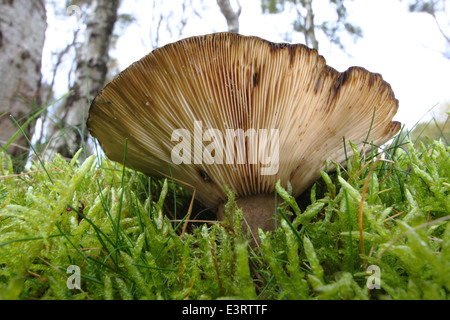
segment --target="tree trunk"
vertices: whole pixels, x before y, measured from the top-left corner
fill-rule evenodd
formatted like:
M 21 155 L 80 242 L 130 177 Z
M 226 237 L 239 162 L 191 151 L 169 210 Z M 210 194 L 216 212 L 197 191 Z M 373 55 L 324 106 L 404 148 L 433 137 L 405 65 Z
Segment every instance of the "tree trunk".
M 46 12 L 44 0 L 1 0 L 0 5 L 0 134 L 0 145 L 4 146 L 14 135 L 19 129 L 11 119 L 10 115 L 14 117 L 21 126 L 27 118 L 34 111 L 33 107 L 39 103 L 39 93 L 41 78 L 41 62 L 47 24 L 46 19 Z M 29 152 L 29 146 L 25 138 L 21 133 L 6 151 L 24 164 Z M 34 125 L 29 125 L 24 131 L 30 139 L 34 129 Z
M 311 46 L 317 50 L 318 50 L 318 42 L 316 37 L 315 34 L 314 13 L 312 7 L 312 0 L 304 0 L 304 4 L 305 8 L 307 11 L 305 19 L 305 26 L 304 30 L 306 45 Z
M 87 132 L 85 127 L 85 123 L 88 113 L 90 102 L 101 90 L 105 84 L 105 80 L 107 72 L 107 67 L 109 59 L 109 52 L 114 26 L 117 20 L 117 13 L 121 0 L 93 0 L 91 6 L 93 12 L 89 17 L 86 26 L 86 38 L 84 46 L 77 51 L 76 62 L 75 80 L 65 104 L 57 111 L 57 123 L 48 124 L 48 136 L 51 140 L 47 148 L 46 158 L 51 159 L 56 152 L 65 157 L 71 157 L 79 148 L 84 147 L 86 152 Z
M 218 4 L 222 13 L 225 17 L 227 21 L 228 26 L 228 30 L 229 32 L 238 33 L 239 31 L 239 18 L 241 13 L 241 9 L 242 9 L 238 1 L 239 9 L 237 12 L 234 11 L 231 5 L 229 0 L 217 0 L 217 4 Z

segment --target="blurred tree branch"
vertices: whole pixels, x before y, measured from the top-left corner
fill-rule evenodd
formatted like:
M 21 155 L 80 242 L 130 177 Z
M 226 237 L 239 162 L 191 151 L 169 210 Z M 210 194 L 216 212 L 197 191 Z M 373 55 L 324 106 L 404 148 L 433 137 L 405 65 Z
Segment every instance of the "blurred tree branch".
M 346 33 L 357 38 L 362 36 L 362 31 L 359 27 L 348 22 L 348 13 L 345 4 L 346 0 L 329 0 L 329 4 L 334 10 L 336 14 L 336 19 L 316 24 L 315 19 L 315 14 L 313 4 L 314 0 L 261 0 L 262 13 L 277 14 L 287 11 L 287 7 L 293 8 L 297 15 L 296 20 L 293 21 L 293 30 L 304 34 L 305 44 L 318 50 L 319 44 L 316 34 L 317 29 L 322 31 L 331 43 L 336 45 L 344 51 L 344 47 L 341 41 L 342 34 Z
M 414 0 L 413 2 L 409 2 L 409 10 L 412 12 L 425 13 L 431 16 L 437 26 L 439 31 L 447 43 L 447 46 L 450 47 L 450 34 L 446 33 L 438 19 L 437 15 L 440 13 L 446 14 L 446 0 Z M 446 58 L 450 59 L 450 48 L 445 52 L 442 53 Z M 448 21 L 448 16 L 446 20 Z
M 234 11 L 231 5 L 230 0 L 217 0 L 217 3 L 222 13 L 226 19 L 228 26 L 228 31 L 234 33 L 238 33 L 239 31 L 239 18 L 241 14 L 242 10 L 242 8 L 241 4 L 237 0 L 238 10 Z

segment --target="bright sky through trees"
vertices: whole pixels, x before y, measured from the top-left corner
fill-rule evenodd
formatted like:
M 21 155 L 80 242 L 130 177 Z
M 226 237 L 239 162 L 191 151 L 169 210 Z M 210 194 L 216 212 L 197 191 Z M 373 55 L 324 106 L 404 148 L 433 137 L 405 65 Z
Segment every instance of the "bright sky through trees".
M 400 109 L 395 119 L 407 124 L 410 129 L 423 115 L 428 120 L 427 112 L 436 105 L 450 101 L 450 60 L 445 58 L 441 52 L 446 51 L 445 42 L 432 18 L 425 14 L 408 12 L 406 3 L 395 0 L 356 0 L 348 4 L 349 21 L 362 28 L 363 37 L 354 42 L 352 38 L 344 36 L 342 40 L 345 47 L 345 53 L 335 46 L 331 46 L 322 34 L 318 31 L 319 53 L 325 57 L 329 65 L 342 72 L 352 65 L 362 66 L 370 71 L 382 74 L 384 79 L 390 83 L 400 103 Z M 128 5 L 122 5 L 120 12 L 134 14 L 137 23 L 130 25 L 120 37 L 112 54 L 118 61 L 120 71 L 152 50 L 150 38 L 152 9 L 152 1 L 142 0 L 123 0 Z M 283 36 L 292 30 L 292 13 L 287 12 L 277 15 L 262 15 L 259 0 L 241 0 L 242 12 L 240 19 L 240 33 L 246 35 L 255 35 L 274 42 L 285 42 Z M 194 8 L 200 16 L 192 15 L 184 28 L 182 38 L 207 33 L 227 31 L 227 24 L 215 0 L 204 0 L 203 3 Z M 63 47 L 73 39 L 70 34 L 77 26 L 75 18 L 57 19 L 49 12 L 49 27 L 43 65 L 44 78 L 48 78 L 50 64 L 44 64 L 50 52 Z M 327 8 L 328 0 L 315 0 L 314 4 L 316 25 L 328 18 L 333 11 Z M 177 32 L 169 33 L 162 27 L 158 43 L 159 47 L 179 39 Z M 174 22 L 180 14 L 179 0 L 164 0 L 164 10 L 173 11 L 172 16 Z M 57 95 L 67 92 L 63 85 L 67 76 L 59 82 Z M 303 42 L 303 36 L 299 34 L 291 34 L 292 42 L 297 43 Z M 449 22 L 444 21 L 443 26 L 450 28 Z M 65 37 L 61 34 L 70 35 Z

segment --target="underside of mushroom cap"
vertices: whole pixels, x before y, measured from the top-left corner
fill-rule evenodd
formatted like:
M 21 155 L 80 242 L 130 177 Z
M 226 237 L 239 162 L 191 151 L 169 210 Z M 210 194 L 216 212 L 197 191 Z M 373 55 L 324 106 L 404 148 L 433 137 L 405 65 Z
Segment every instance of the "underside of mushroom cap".
M 123 71 L 96 97 L 91 106 L 87 125 L 91 134 L 98 140 L 108 157 L 122 163 L 127 140 L 127 165 L 147 174 L 155 176 L 171 176 L 195 187 L 197 198 L 209 206 L 216 206 L 227 199 L 223 186 L 227 184 L 240 197 L 274 192 L 275 183 L 279 178 L 284 186 L 290 180 L 295 197 L 313 183 L 329 158 L 342 163 L 345 159 L 343 137 L 361 147 L 365 141 L 378 146 L 392 138 L 400 129 L 400 123 L 391 121 L 398 109 L 398 103 L 390 86 L 381 76 L 358 67 L 353 67 L 342 73 L 326 65 L 325 59 L 315 51 L 302 45 L 276 44 L 258 38 L 229 33 L 220 33 L 184 39 L 155 50 Z M 222 134 L 225 146 L 227 129 L 233 131 L 240 129 L 244 132 L 270 130 L 278 134 L 278 150 L 273 142 L 265 151 L 260 136 L 233 145 L 234 155 L 243 154 L 245 162 L 227 161 L 226 152 L 223 153 L 223 163 L 208 164 L 196 151 L 211 147 L 213 139 L 206 139 L 205 134 L 211 128 Z M 173 134 L 180 130 L 191 133 L 191 163 L 174 164 L 173 151 L 181 140 L 172 142 Z M 263 170 L 277 161 L 275 174 L 263 174 Z M 267 152 L 272 163 L 260 161 L 261 151 Z M 251 164 L 251 147 L 258 160 Z M 220 152 L 216 149 L 212 154 L 217 161 Z M 203 136 L 195 135 L 200 129 Z

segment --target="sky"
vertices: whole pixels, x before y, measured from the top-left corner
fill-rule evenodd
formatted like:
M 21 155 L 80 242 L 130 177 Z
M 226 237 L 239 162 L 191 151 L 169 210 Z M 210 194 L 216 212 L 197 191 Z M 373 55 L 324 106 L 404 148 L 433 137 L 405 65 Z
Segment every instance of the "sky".
M 417 121 L 430 119 L 429 110 L 445 102 L 450 102 L 450 61 L 441 54 L 446 48 L 446 43 L 432 18 L 425 14 L 408 12 L 406 4 L 398 0 L 355 0 L 348 5 L 349 21 L 362 29 L 364 36 L 355 42 L 351 37 L 344 37 L 345 52 L 331 44 L 318 32 L 319 53 L 325 57 L 327 64 L 341 72 L 352 66 L 361 66 L 372 72 L 380 73 L 391 86 L 401 105 L 395 118 L 411 129 Z M 182 17 L 179 0 L 165 0 L 154 11 L 150 0 L 125 0 L 119 12 L 132 14 L 137 21 L 126 28 L 112 52 L 112 56 L 118 59 L 120 71 L 150 52 L 154 44 L 155 24 L 151 20 L 158 20 L 160 10 L 171 14 L 171 21 L 176 22 Z M 292 29 L 293 12 L 276 15 L 262 15 L 259 0 L 241 0 L 242 12 L 240 19 L 240 34 L 253 35 L 275 42 L 285 42 L 282 35 Z M 190 17 L 180 37 L 174 27 L 171 34 L 162 24 L 158 47 L 185 37 L 217 32 L 227 31 L 227 24 L 217 5 L 215 0 L 203 0 L 203 5 L 186 8 L 186 15 Z M 70 33 L 78 26 L 77 17 L 74 13 L 66 19 L 54 16 L 50 11 L 48 17 L 49 28 L 47 34 L 43 68 L 44 78 L 48 78 L 51 65 L 51 52 L 64 47 L 71 39 Z M 313 0 L 316 23 L 332 18 L 328 0 Z M 63 66 L 57 88 L 63 95 L 67 90 L 64 86 L 64 70 L 70 67 L 70 60 Z M 292 34 L 292 43 L 304 43 L 304 38 L 301 34 Z M 450 31 L 449 15 L 441 19 L 442 27 Z

